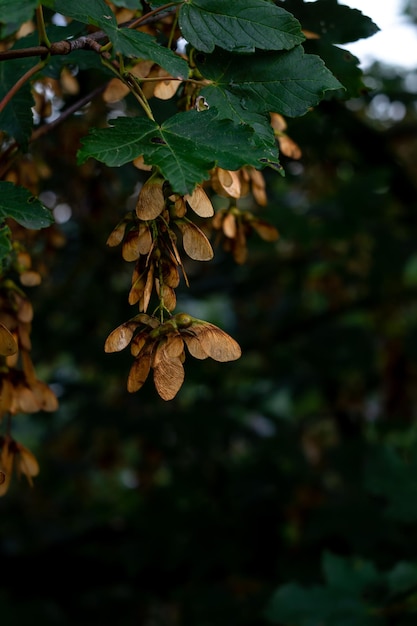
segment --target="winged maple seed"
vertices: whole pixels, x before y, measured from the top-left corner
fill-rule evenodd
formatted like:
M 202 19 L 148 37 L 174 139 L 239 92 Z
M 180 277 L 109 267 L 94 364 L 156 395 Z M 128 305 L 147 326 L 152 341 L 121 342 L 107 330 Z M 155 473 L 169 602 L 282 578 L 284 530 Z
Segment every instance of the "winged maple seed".
M 264 240 L 270 242 L 276 241 L 279 237 L 279 232 L 275 227 L 266 221 L 255 216 L 248 211 L 241 211 L 235 206 L 225 209 L 221 209 L 217 212 L 212 221 L 213 228 L 223 235 L 223 247 L 226 251 L 231 252 L 236 263 L 242 264 L 246 261 L 248 252 L 247 243 L 247 238 L 254 230 Z
M 188 285 L 188 281 L 177 244 L 179 233 L 183 251 L 193 260 L 210 260 L 213 256 L 213 250 L 205 233 L 186 216 L 187 212 L 190 208 L 199 217 L 213 216 L 214 210 L 210 200 L 200 185 L 191 194 L 181 195 L 171 193 L 168 185 L 158 172 L 154 172 L 144 184 L 139 192 L 135 212 L 128 213 L 116 226 L 107 239 L 107 245 L 112 246 L 122 244 L 122 257 L 129 262 L 135 262 L 129 295 L 129 304 L 139 304 L 139 311 L 146 312 L 154 292 L 158 298 L 160 308 L 170 312 L 174 310 L 176 305 L 176 296 L 175 291 L 180 281 L 179 267 L 181 269 Z
M 48 411 L 55 411 L 58 406 L 57 398 L 49 386 L 38 379 L 30 356 L 31 344 L 30 334 L 33 315 L 33 309 L 28 297 L 10 280 L 4 280 L 0 287 L 0 420 L 5 414 L 13 415 L 20 413 L 33 413 L 41 410 Z
M 153 370 L 153 379 L 157 392 L 163 400 L 171 400 L 176 396 L 184 381 L 185 346 L 192 357 L 199 359 L 205 359 L 209 357 L 220 362 L 234 361 L 241 356 L 241 349 L 238 343 L 225 332 L 213 324 L 193 317 L 185 313 L 179 313 L 162 323 L 155 317 L 140 313 L 112 331 L 107 338 L 105 344 L 105 352 L 109 353 L 123 350 L 130 344 L 132 354 L 135 358 L 130 370 L 127 383 L 128 392 L 136 392 L 141 388 L 147 379 L 151 369 Z
M 259 206 L 266 206 L 267 202 L 266 189 L 265 181 L 262 173 L 251 166 L 247 166 L 235 171 L 227 170 L 217 167 L 211 171 L 210 184 L 214 191 L 220 196 L 238 199 L 243 197 L 251 193 Z
M 277 113 L 271 113 L 270 115 L 271 125 L 274 131 L 275 136 L 278 142 L 280 150 L 285 156 L 296 160 L 301 158 L 302 154 L 301 150 L 299 147 L 285 132 L 287 128 L 287 124 L 283 116 Z
M 8 330 L 4 324 L 0 323 L 0 356 L 10 356 L 16 353 L 18 349 L 18 346 L 15 338 L 12 333 Z
M 30 486 L 34 486 L 32 478 L 38 475 L 39 471 L 39 465 L 35 457 L 30 450 L 10 437 L 10 435 L 0 436 L 0 496 L 5 495 L 8 490 L 13 472 L 15 470 L 19 478 L 23 475 L 25 475 Z

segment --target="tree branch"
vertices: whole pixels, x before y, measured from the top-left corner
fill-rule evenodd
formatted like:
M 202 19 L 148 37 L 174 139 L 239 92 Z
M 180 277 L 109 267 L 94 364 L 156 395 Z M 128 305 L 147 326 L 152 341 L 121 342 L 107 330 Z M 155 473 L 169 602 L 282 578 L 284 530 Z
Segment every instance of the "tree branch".
M 51 122 L 45 124 L 33 131 L 29 141 L 32 142 L 49 132 L 64 121 L 74 113 L 86 105 L 98 95 L 104 91 L 108 83 L 100 85 L 70 106 L 63 111 L 60 116 Z
M 45 57 L 48 54 L 53 56 L 58 55 L 67 55 L 76 50 L 83 49 L 92 50 L 101 54 L 101 46 L 97 40 L 108 37 L 103 31 L 98 31 L 87 36 L 82 36 L 73 40 L 64 40 L 52 43 L 49 48 L 43 45 L 20 49 L 13 49 L 0 52 L 0 61 L 35 56 Z
M 103 31 L 100 30 L 89 34 L 88 36 L 82 36 L 73 40 L 64 40 L 51 43 L 50 47 L 42 45 L 19 49 L 13 49 L 0 51 L 0 62 L 12 59 L 17 59 L 36 56 L 44 57 L 49 54 L 53 56 L 58 55 L 67 55 L 76 50 L 83 49 L 92 50 L 100 53 L 101 46 L 96 42 L 102 39 L 108 39 L 108 35 Z M 145 16 L 120 24 L 119 27 L 133 28 L 153 22 L 170 14 L 173 10 L 165 10 L 176 3 L 170 3 L 155 10 Z M 165 12 L 161 14 L 163 8 Z
M 44 67 L 44 61 L 40 61 L 21 76 L 0 102 L 0 112 L 4 109 L 14 96 L 21 87 L 34 75 Z

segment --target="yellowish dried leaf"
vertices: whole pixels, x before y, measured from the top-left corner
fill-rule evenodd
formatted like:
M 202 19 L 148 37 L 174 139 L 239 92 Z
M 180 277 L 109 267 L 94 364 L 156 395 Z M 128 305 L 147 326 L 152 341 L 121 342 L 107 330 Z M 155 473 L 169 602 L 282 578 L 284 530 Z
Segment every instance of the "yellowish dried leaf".
M 139 249 L 139 234 L 138 230 L 134 229 L 128 232 L 125 236 L 122 246 L 122 256 L 124 260 L 128 262 L 135 261 L 139 258 L 140 254 Z
M 41 407 L 39 402 L 32 390 L 26 385 L 22 383 L 18 383 L 14 388 L 14 394 L 13 401 L 11 409 L 11 414 L 24 413 L 35 413 L 39 411 Z
M 144 384 L 149 374 L 151 366 L 151 350 L 146 350 L 145 352 L 141 352 L 140 356 L 136 358 L 130 369 L 127 382 L 127 390 L 131 393 L 138 391 Z
M 213 324 L 207 322 L 197 323 L 193 324 L 192 329 L 196 335 L 204 352 L 213 359 L 220 362 L 232 361 L 241 357 L 241 348 L 237 342 L 225 332 Z
M 172 288 L 165 284 L 161 287 L 158 279 L 155 279 L 155 284 L 158 296 L 163 301 L 164 305 L 169 311 L 173 311 L 176 306 L 176 293 Z
M 184 250 L 190 258 L 200 261 L 207 261 L 213 258 L 214 254 L 210 243 L 208 239 L 201 229 L 192 222 L 180 221 L 176 222 L 180 229 L 183 237 L 182 241 Z
M 237 226 L 236 219 L 235 215 L 231 212 L 230 212 L 225 215 L 222 225 L 223 233 L 228 237 L 234 239 L 237 233 Z
M 36 30 L 36 26 L 34 22 L 35 21 L 29 20 L 24 22 L 23 22 L 16 34 L 16 38 L 19 39 L 25 37 L 30 34 Z
M 162 75 L 166 78 L 155 84 L 153 95 L 158 99 L 167 100 L 174 96 L 178 89 L 182 81 L 176 79 L 163 71 Z
M 148 326 L 152 329 L 156 328 L 160 325 L 160 321 L 155 317 L 149 315 L 145 313 L 139 313 L 134 319 L 139 323 Z
M 104 349 L 106 353 L 116 352 L 124 349 L 129 344 L 138 325 L 137 321 L 130 320 L 122 324 L 112 331 L 106 339 Z
M 219 209 L 214 215 L 211 221 L 211 224 L 214 229 L 218 229 L 218 230 L 222 229 L 222 225 L 224 217 L 227 212 L 225 209 Z
M 175 358 L 180 357 L 184 350 L 184 342 L 181 336 L 179 335 L 169 335 L 163 348 L 164 352 L 168 358 Z
M 18 345 L 15 338 L 11 332 L 0 322 L 0 355 L 5 356 L 9 356 L 15 354 L 18 350 Z
M 18 334 L 18 343 L 22 348 L 30 351 L 32 347 L 30 335 L 31 335 L 31 323 L 24 323 L 22 322 L 18 324 L 17 332 Z
M 320 35 L 312 31 L 306 30 L 307 29 L 302 29 L 301 33 L 302 32 L 306 38 L 307 39 L 320 39 Z
M 31 322 L 33 318 L 33 307 L 31 302 L 27 298 L 18 296 L 17 299 L 18 306 L 17 317 L 21 322 Z
M 32 486 L 33 482 L 32 477 L 39 475 L 39 465 L 37 460 L 31 451 L 21 444 L 17 443 L 17 451 L 15 455 L 15 461 L 16 471 L 19 477 L 23 474 L 27 479 L 29 484 Z
M 241 198 L 241 183 L 238 171 L 225 170 L 221 168 L 217 168 L 217 172 L 218 180 L 225 193 L 229 196 L 235 198 Z
M 151 264 L 148 271 L 146 281 L 141 300 L 141 304 L 140 309 L 141 311 L 146 312 L 147 308 L 148 308 L 152 293 L 153 287 L 154 270 L 154 266 L 155 265 Z
M 152 238 L 151 231 L 148 225 L 144 223 L 140 223 L 139 226 L 138 249 L 141 255 L 147 255 L 150 251 L 152 247 Z
M 237 230 L 237 234 L 236 238 L 232 241 L 232 245 L 233 257 L 236 263 L 240 264 L 244 264 L 246 261 L 248 253 L 247 247 L 245 230 L 242 224 L 240 223 Z
M 251 185 L 251 190 L 254 198 L 258 205 L 262 206 L 266 206 L 268 202 L 266 192 L 266 185 L 265 180 L 263 175 L 260 171 L 256 169 L 252 167 L 247 169 L 250 177 Z
M 144 291 L 146 283 L 147 272 L 146 270 L 140 275 L 136 275 L 136 278 L 135 278 L 128 295 L 128 300 L 129 304 L 133 305 L 140 301 L 143 296 Z
M 143 155 L 140 155 L 140 156 L 136 158 L 133 160 L 133 164 L 137 169 L 145 171 L 151 171 L 153 166 L 145 164 Z
M 5 414 L 10 412 L 10 409 L 12 405 L 14 389 L 12 384 L 8 378 L 3 378 L 1 382 L 0 393 L 0 418 Z
M 160 178 L 154 175 L 146 181 L 140 191 L 136 207 L 136 213 L 139 218 L 143 220 L 152 220 L 159 216 L 165 207 L 165 200 L 162 188 L 163 184 L 163 180 Z
M 18 353 L 13 354 L 13 355 L 5 357 L 6 365 L 9 369 L 13 369 L 17 367 L 18 362 L 19 358 L 19 353 Z
M 257 186 L 261 188 L 265 188 L 266 186 L 265 180 L 263 175 L 261 171 L 254 169 L 256 168 L 251 167 L 249 170 L 249 174 L 251 182 L 253 186 Z
M 169 251 L 172 255 L 175 262 L 180 266 L 182 266 L 182 262 L 181 259 L 176 243 L 177 239 L 175 233 L 170 229 L 169 228 L 167 232 L 171 243 L 171 248 Z
M 20 283 L 24 286 L 28 287 L 35 286 L 39 285 L 42 281 L 41 276 L 38 271 L 30 270 L 22 272 L 19 276 Z
M 120 244 L 123 240 L 125 233 L 127 225 L 127 221 L 123 218 L 117 225 L 110 234 L 106 242 L 109 247 L 114 247 Z
M 45 98 L 45 93 L 40 94 L 33 90 L 32 94 L 34 98 L 35 102 L 34 109 L 42 119 L 48 117 L 52 114 L 52 104 L 50 100 Z
M 174 206 L 171 210 L 171 214 L 173 217 L 180 218 L 184 217 L 187 211 L 186 203 L 184 197 L 179 195 L 175 195 L 177 196 L 170 196 L 172 197 L 174 202 Z
M 180 357 L 175 358 L 166 358 L 160 360 L 153 370 L 153 377 L 155 386 L 158 393 L 162 399 L 167 401 L 172 399 L 175 397 L 182 385 L 184 380 L 184 370 Z
M 131 342 L 131 346 L 130 347 L 132 356 L 137 357 L 145 345 L 147 340 L 149 336 L 149 331 L 141 331 L 135 335 Z
M 116 10 L 114 11 L 116 15 L 116 19 L 118 24 L 122 24 L 132 19 L 135 15 L 135 10 L 130 9 L 123 7 L 116 7 Z M 112 4 L 114 7 L 113 3 Z
M 2 472 L 2 481 L 0 485 L 0 497 L 6 494 L 10 485 L 11 479 L 11 473 L 6 472 Z
M 146 99 L 150 99 L 154 94 L 155 85 L 157 81 L 148 81 L 143 82 L 141 86 L 142 91 Z M 159 78 L 159 73 L 161 69 L 158 65 L 154 64 L 147 75 L 147 78 Z
M 0 467 L 1 471 L 4 473 L 5 477 L 0 487 L 0 496 L 3 496 L 7 491 L 10 484 L 13 469 L 14 459 L 14 454 L 15 444 L 9 435 L 5 435 L 7 436 L 1 438 L 1 442 Z
M 177 265 L 173 263 L 170 259 L 161 259 L 160 264 L 162 272 L 163 283 L 170 287 L 174 288 L 174 289 L 178 286 L 180 281 L 180 277 Z
M 254 218 L 251 222 L 253 228 L 263 240 L 270 242 L 276 241 L 279 237 L 279 232 L 274 226 L 267 222 L 258 218 Z
M 284 132 L 287 128 L 287 124 L 283 116 L 280 114 L 273 112 L 270 115 L 271 125 L 275 132 L 280 133 Z
M 302 152 L 300 148 L 291 138 L 284 134 L 278 137 L 278 139 L 280 150 L 284 155 L 288 157 L 296 160 L 301 158 Z
M 103 100 L 108 103 L 114 103 L 119 101 L 126 97 L 130 90 L 128 86 L 124 82 L 118 78 L 111 78 L 107 84 L 106 88 L 103 93 Z
M 200 343 L 199 339 L 193 334 L 184 334 L 184 340 L 191 355 L 195 358 L 202 360 L 207 359 L 209 355 L 206 353 Z
M 252 193 L 254 198 L 256 202 L 259 206 L 266 206 L 268 202 L 268 200 L 264 186 L 260 186 L 253 184 L 252 187 Z
M 144 78 L 148 76 L 154 64 L 153 60 L 142 60 L 134 65 L 133 67 L 129 69 L 129 73 L 138 78 Z
M 240 197 L 243 197 L 250 193 L 250 186 L 249 181 L 246 181 L 241 175 L 241 193 Z
M 32 390 L 37 400 L 40 407 L 40 410 L 48 412 L 53 412 L 57 410 L 59 406 L 58 400 L 55 394 L 49 386 L 43 381 L 37 380 L 32 386 Z
M 32 260 L 31 262 L 31 257 L 27 252 L 21 251 L 17 254 L 17 262 L 19 269 L 19 271 L 25 271 L 31 268 Z
M 118 102 L 122 99 L 128 94 L 130 90 L 128 86 L 124 82 L 117 78 L 112 78 L 108 83 L 103 93 L 103 98 L 105 102 L 110 103 Z
M 194 212 L 201 217 L 206 218 L 210 217 L 214 215 L 214 210 L 211 201 L 202 187 L 198 184 L 190 196 L 190 194 L 185 195 L 184 198 L 188 203 Z
M 31 386 L 36 380 L 36 374 L 35 370 L 30 354 L 27 350 L 22 350 L 21 355 L 22 369 L 26 379 L 27 383 Z
M 62 70 L 60 78 L 61 85 L 64 93 L 71 95 L 75 95 L 79 93 L 80 88 L 79 83 L 77 79 L 71 72 L 68 68 L 64 67 Z

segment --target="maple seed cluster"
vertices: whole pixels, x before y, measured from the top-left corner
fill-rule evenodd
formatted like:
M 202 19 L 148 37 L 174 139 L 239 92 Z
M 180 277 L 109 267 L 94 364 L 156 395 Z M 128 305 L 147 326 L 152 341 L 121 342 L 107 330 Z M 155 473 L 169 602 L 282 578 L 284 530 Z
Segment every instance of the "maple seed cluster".
M 138 305 L 139 314 L 112 331 L 105 342 L 105 352 L 121 351 L 130 343 L 131 352 L 135 359 L 128 377 L 127 386 L 128 392 L 136 392 L 142 387 L 152 368 L 155 387 L 161 398 L 167 400 L 174 398 L 184 382 L 185 345 L 191 355 L 198 359 L 212 358 L 222 362 L 234 360 L 240 357 L 241 351 L 236 341 L 218 327 L 184 313 L 171 314 L 176 306 L 176 288 L 180 283 L 180 269 L 188 285 L 188 281 L 177 242 L 180 238 L 182 251 L 193 260 L 204 261 L 213 258 L 213 251 L 206 234 L 186 216 L 189 209 L 202 218 L 213 216 L 214 210 L 210 200 L 201 186 L 197 186 L 191 194 L 182 195 L 174 193 L 159 172 L 154 171 L 139 192 L 135 212 L 128 213 L 114 229 L 106 241 L 109 246 L 122 245 L 122 257 L 127 261 L 135 262 L 128 299 L 131 305 Z M 156 311 L 160 316 L 146 314 L 153 295 L 157 297 Z
M 220 233 L 218 239 L 222 239 L 223 249 L 227 252 L 231 253 L 236 263 L 243 264 L 247 259 L 248 254 L 247 239 L 254 231 L 267 242 L 275 242 L 279 237 L 279 232 L 273 225 L 255 215 L 251 211 L 239 209 L 236 202 L 250 192 L 258 206 L 266 206 L 267 202 L 264 179 L 261 172 L 252 167 L 244 167 L 236 171 L 225 170 L 218 167 L 212 171 L 210 182 L 213 189 L 219 196 L 229 198 L 229 206 L 218 210 L 211 221 L 212 228 Z
M 139 193 L 135 213 L 129 212 L 112 232 L 106 241 L 109 246 L 115 246 L 122 243 L 122 256 L 127 262 L 134 261 L 135 265 L 128 299 L 130 304 L 138 304 L 140 312 L 146 312 L 154 292 L 158 297 L 160 310 L 169 312 L 173 311 L 176 305 L 175 289 L 180 283 L 180 269 L 188 283 L 185 270 L 177 244 L 178 234 L 181 238 L 183 251 L 192 259 L 202 261 L 213 258 L 213 251 L 210 243 L 203 231 L 186 216 L 189 206 L 198 216 L 205 217 L 213 215 L 213 208 L 209 199 L 201 187 L 196 187 L 193 194 L 183 196 L 171 193 L 164 180 L 158 173 L 154 173 L 145 183 Z
M 0 436 L 0 497 L 7 492 L 14 467 L 19 477 L 24 473 L 30 485 L 32 485 L 32 477 L 38 474 L 39 468 L 36 459 L 28 449 L 12 438 L 10 434 L 12 417 L 20 413 L 32 414 L 41 411 L 54 412 L 58 407 L 58 401 L 52 389 L 44 382 L 38 379 L 31 357 L 31 328 L 33 316 L 33 308 L 30 300 L 15 281 L 7 277 L 7 270 L 0 282 L 0 423 L 5 429 L 5 434 Z M 17 272 L 22 285 L 37 285 L 41 279 L 40 275 L 32 269 L 30 256 L 24 250 L 16 249 L 9 267 L 10 274 Z
M 121 325 L 110 333 L 105 344 L 105 352 L 113 352 L 122 350 L 130 344 L 132 354 L 135 358 L 129 373 L 127 387 L 129 392 L 135 392 L 142 387 L 152 368 L 155 387 L 161 398 L 165 400 L 173 399 L 183 384 L 184 376 L 185 345 L 190 354 L 197 359 L 205 359 L 209 357 L 220 362 L 236 360 L 241 356 L 241 349 L 237 342 L 221 329 L 210 323 L 195 318 L 185 313 L 178 313 L 166 321 L 161 323 L 157 318 L 141 313 Z

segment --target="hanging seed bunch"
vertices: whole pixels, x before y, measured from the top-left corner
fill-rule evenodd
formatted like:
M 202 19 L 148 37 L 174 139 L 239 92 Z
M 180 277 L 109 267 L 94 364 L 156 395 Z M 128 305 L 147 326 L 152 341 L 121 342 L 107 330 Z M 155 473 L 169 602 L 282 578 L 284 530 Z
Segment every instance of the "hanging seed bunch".
M 130 212 L 114 229 L 106 241 L 109 246 L 121 245 L 123 259 L 134 264 L 128 300 L 130 304 L 138 306 L 139 314 L 121 325 L 110 333 L 105 343 L 105 352 L 121 351 L 129 345 L 134 361 L 128 377 L 127 388 L 130 393 L 141 389 L 152 368 L 154 384 L 159 395 L 165 400 L 173 399 L 183 384 L 184 374 L 185 347 L 190 355 L 198 359 L 212 358 L 220 362 L 231 361 L 239 358 L 242 352 L 236 341 L 215 325 L 192 317 L 185 313 L 173 314 L 176 304 L 176 291 L 182 276 L 188 285 L 183 259 L 184 254 L 193 260 L 206 261 L 213 257 L 213 249 L 206 235 L 188 216 L 190 211 L 203 218 L 211 217 L 214 213 L 211 201 L 201 186 L 197 186 L 192 194 L 181 195 L 173 193 L 159 173 L 155 170 L 139 191 L 135 212 Z M 147 314 L 151 301 L 155 301 L 156 305 L 152 313 Z
M 256 207 L 264 207 L 267 203 L 264 177 L 260 171 L 249 165 L 233 172 L 216 166 L 210 173 L 210 178 L 205 184 L 197 184 L 191 194 L 182 195 L 174 192 L 157 167 L 147 165 L 142 154 L 132 161 L 137 168 L 149 172 L 149 177 L 140 190 L 135 210 L 125 215 L 109 236 L 107 242 L 109 246 L 121 246 L 122 256 L 125 261 L 134 263 L 128 297 L 128 303 L 138 307 L 138 314 L 111 332 L 105 343 L 105 352 L 121 351 L 129 345 L 134 361 L 128 377 L 127 388 L 132 393 L 141 388 L 151 371 L 157 392 L 165 401 L 174 398 L 184 381 L 184 361 L 186 352 L 198 359 L 210 357 L 219 361 L 231 361 L 240 357 L 241 351 L 237 343 L 223 331 L 211 324 L 191 317 L 186 313 L 175 313 L 177 303 L 176 290 L 182 278 L 189 285 L 184 263 L 184 256 L 196 261 L 210 261 L 214 255 L 212 246 L 206 234 L 210 228 L 216 231 L 224 249 L 232 254 L 235 261 L 240 264 L 246 261 L 248 253 L 247 240 L 254 233 L 269 242 L 276 241 L 280 235 L 274 226 L 240 205 L 238 201 L 251 193 Z M 124 66 L 124 73 L 110 80 L 103 94 L 104 101 L 108 104 L 123 100 L 129 93 L 133 93 L 149 118 L 154 119 L 149 103 L 150 98 L 168 100 L 177 94 L 177 107 L 182 111 L 203 111 L 211 107 L 200 93 L 206 82 L 190 57 L 189 81 L 171 75 L 157 63 L 147 60 L 129 60 Z M 279 114 L 271 114 L 271 124 L 282 153 L 286 154 L 286 122 Z M 159 21 L 159 27 L 172 41 L 180 36 L 176 21 L 171 18 Z M 213 193 L 229 199 L 229 206 L 215 212 L 206 187 Z M 154 35 L 158 34 L 157 25 L 147 24 L 144 30 Z M 207 230 L 203 231 L 195 222 L 199 219 L 207 219 Z
M 31 334 L 33 315 L 33 308 L 29 298 L 18 284 L 11 277 L 17 273 L 20 283 L 25 286 L 38 285 L 41 281 L 41 275 L 31 267 L 31 257 L 20 244 L 15 243 L 8 268 L 3 272 L 0 284 L 0 424 L 4 431 L 0 438 L 0 496 L 7 493 L 14 467 L 18 475 L 25 474 L 30 485 L 33 477 L 37 475 L 39 469 L 36 459 L 28 449 L 11 437 L 12 419 L 18 419 L 18 414 L 31 414 L 41 411 L 54 412 L 58 407 L 58 400 L 51 388 L 44 382 L 38 378 L 31 357 Z

